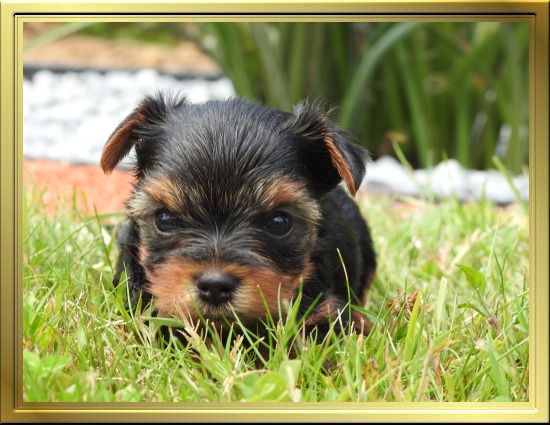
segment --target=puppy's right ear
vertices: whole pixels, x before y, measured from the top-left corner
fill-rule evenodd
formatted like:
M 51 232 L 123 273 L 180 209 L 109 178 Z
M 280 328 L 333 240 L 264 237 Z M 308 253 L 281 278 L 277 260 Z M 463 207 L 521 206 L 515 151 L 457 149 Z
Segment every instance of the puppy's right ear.
M 110 136 L 103 150 L 100 162 L 100 165 L 105 174 L 110 174 L 116 166 L 130 151 L 136 141 L 136 137 L 133 136 L 133 131 L 136 126 L 146 121 L 145 117 L 138 107 L 120 123 L 113 133 Z
M 171 96 L 165 97 L 160 91 L 153 96 L 146 96 L 140 103 L 135 110 L 124 119 L 110 136 L 103 150 L 100 165 L 105 174 L 109 174 L 124 157 L 129 154 L 132 147 L 138 142 L 151 133 L 152 128 L 164 124 L 169 113 L 174 110 L 179 108 L 185 104 L 185 97 L 181 96 Z

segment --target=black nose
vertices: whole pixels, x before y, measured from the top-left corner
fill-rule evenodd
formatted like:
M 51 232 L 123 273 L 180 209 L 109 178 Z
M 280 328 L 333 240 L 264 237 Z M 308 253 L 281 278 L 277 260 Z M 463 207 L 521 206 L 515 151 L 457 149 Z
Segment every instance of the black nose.
M 215 270 L 208 271 L 198 276 L 196 282 L 200 298 L 204 301 L 215 305 L 219 305 L 230 300 L 233 292 L 238 285 L 239 279 L 235 276 L 231 274 L 222 272 Z

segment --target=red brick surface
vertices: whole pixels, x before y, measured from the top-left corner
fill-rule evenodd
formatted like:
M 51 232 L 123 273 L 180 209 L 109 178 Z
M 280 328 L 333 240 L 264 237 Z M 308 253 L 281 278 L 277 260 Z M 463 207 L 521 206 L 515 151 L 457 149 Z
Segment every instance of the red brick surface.
M 72 204 L 73 193 L 75 189 L 79 210 L 85 214 L 94 214 L 94 206 L 100 214 L 124 210 L 124 203 L 130 195 L 134 179 L 131 172 L 115 170 L 109 175 L 105 175 L 99 166 L 85 165 L 76 165 L 68 163 L 43 160 L 25 160 L 23 168 L 23 185 L 25 190 L 34 187 L 40 192 L 44 191 L 43 201 L 47 206 L 49 213 L 53 213 L 58 208 L 70 208 Z

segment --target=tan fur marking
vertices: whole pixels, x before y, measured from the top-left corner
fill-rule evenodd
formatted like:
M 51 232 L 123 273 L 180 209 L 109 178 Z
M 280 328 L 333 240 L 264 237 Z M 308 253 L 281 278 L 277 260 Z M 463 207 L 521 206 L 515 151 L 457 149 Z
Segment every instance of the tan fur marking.
M 266 317 L 266 311 L 262 295 L 271 314 L 275 317 L 279 317 L 279 301 L 283 315 L 287 303 L 294 296 L 301 279 L 306 279 L 312 269 L 309 265 L 304 272 L 290 275 L 283 275 L 273 270 L 266 268 L 250 267 L 232 264 L 222 264 L 218 265 L 194 263 L 177 258 L 173 258 L 163 264 L 144 270 L 150 283 L 147 289 L 155 298 L 155 306 L 161 316 L 170 317 L 178 317 L 195 323 L 199 316 L 198 312 L 204 317 L 214 321 L 222 321 L 222 315 L 231 320 L 232 316 L 231 309 L 227 306 L 214 307 L 203 302 L 199 297 L 195 285 L 195 280 L 198 275 L 214 267 L 225 273 L 230 273 L 238 277 L 241 281 L 234 295 L 231 305 L 241 321 L 246 324 L 253 323 Z M 140 258 L 145 255 L 140 252 Z
M 181 196 L 182 194 L 181 190 L 171 180 L 163 176 L 150 178 L 143 184 L 143 189 L 151 198 L 167 207 L 170 210 L 174 212 L 182 211 L 184 202 Z
M 289 179 L 281 179 L 269 187 L 266 193 L 270 208 L 275 208 L 280 205 L 289 203 L 306 197 L 306 193 L 302 185 Z
M 289 179 L 279 179 L 276 183 L 272 184 L 266 191 L 267 206 L 273 210 L 281 206 L 292 204 L 301 214 L 302 218 L 307 218 L 307 221 L 316 222 L 321 218 L 318 204 L 309 197 L 304 187 L 300 184 Z
M 127 155 L 131 149 L 134 143 L 131 137 L 132 131 L 135 125 L 145 120 L 145 116 L 141 112 L 136 112 L 134 117 L 119 128 L 115 132 L 110 138 L 104 148 L 100 162 L 100 165 L 105 174 L 110 174 L 123 157 Z
M 196 302 L 194 300 L 194 277 L 203 271 L 204 267 L 192 262 L 188 262 L 178 259 L 172 259 L 151 269 L 145 268 L 145 273 L 150 283 L 147 289 L 155 298 L 155 306 L 161 315 L 165 317 L 178 317 L 187 319 L 193 322 L 197 320 Z
M 138 257 L 140 261 L 140 262 L 142 265 L 145 261 L 147 257 L 147 253 L 146 249 L 144 245 L 140 243 L 138 246 Z
M 326 134 L 323 140 L 328 151 L 331 157 L 332 162 L 334 166 L 344 181 L 351 195 L 355 197 L 356 191 L 356 187 L 355 182 L 347 164 L 341 154 L 338 150 L 334 144 L 330 134 Z
M 273 317 L 278 318 L 281 312 L 284 315 L 289 302 L 295 295 L 301 281 L 307 279 L 311 273 L 312 268 L 309 263 L 304 270 L 295 274 L 283 275 L 276 271 L 266 268 L 259 268 L 242 266 L 231 264 L 220 267 L 222 271 L 231 273 L 241 279 L 241 284 L 234 303 L 240 319 L 244 321 L 254 321 L 258 318 L 266 318 L 266 306 Z
M 154 199 L 148 194 L 143 191 L 137 190 L 132 197 L 128 200 L 127 205 L 129 212 L 132 217 L 140 217 L 145 216 L 162 207 L 164 205 L 158 201 Z

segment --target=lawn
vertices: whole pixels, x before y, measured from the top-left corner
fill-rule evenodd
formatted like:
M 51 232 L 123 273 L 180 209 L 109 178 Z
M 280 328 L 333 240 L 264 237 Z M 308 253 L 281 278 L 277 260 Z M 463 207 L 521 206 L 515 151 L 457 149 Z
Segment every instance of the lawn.
M 201 339 L 198 333 L 186 347 L 174 341 L 167 343 L 157 337 L 159 326 L 170 321 L 151 318 L 151 310 L 128 312 L 124 308 L 126 297 L 124 285 L 114 288 L 111 283 L 117 254 L 114 238 L 116 224 L 124 219 L 123 215 L 83 216 L 71 206 L 53 216 L 44 214 L 43 193 L 28 189 L 24 193 L 23 294 L 23 401 L 97 402 L 128 401 L 144 402 L 325 401 L 527 401 L 529 385 L 529 304 L 529 253 L 528 214 L 519 204 L 502 209 L 488 202 L 460 203 L 451 198 L 438 203 L 411 199 L 399 200 L 379 195 L 367 195 L 358 201 L 372 228 L 379 268 L 364 310 L 374 328 L 368 336 L 330 334 L 324 342 L 315 345 L 301 334 L 300 325 L 294 315 L 297 299 L 287 320 L 272 324 L 269 338 L 260 341 L 247 331 L 228 345 Z

